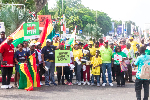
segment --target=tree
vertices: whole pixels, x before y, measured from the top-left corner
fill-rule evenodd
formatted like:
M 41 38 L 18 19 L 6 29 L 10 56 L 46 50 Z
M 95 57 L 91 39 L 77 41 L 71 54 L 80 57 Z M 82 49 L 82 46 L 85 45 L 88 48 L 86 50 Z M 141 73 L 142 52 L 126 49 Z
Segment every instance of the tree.
M 87 36 L 91 36 L 91 39 L 93 37 L 94 33 L 94 29 L 93 25 L 88 23 L 84 29 L 83 32 L 83 34 Z
M 93 36 L 94 36 L 96 40 L 97 40 L 102 37 L 101 30 L 103 29 L 101 28 L 96 24 L 93 25 L 94 31 L 93 29 L 94 33 Z
M 21 9 L 14 6 L 12 11 L 12 6 L 3 6 L 2 8 L 1 6 L 0 13 L 0 21 L 3 22 L 4 22 L 5 26 L 5 28 L 6 36 L 10 35 L 12 33 L 24 22 L 30 21 L 29 20 L 30 15 L 28 11 L 23 12 L 25 11 Z

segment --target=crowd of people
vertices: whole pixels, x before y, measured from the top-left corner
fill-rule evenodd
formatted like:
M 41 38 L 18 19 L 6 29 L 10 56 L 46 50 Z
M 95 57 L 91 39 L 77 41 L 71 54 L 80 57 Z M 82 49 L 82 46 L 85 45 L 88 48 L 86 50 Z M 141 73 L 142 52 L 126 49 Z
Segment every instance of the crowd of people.
M 115 42 L 110 42 L 107 40 L 104 41 L 102 38 L 95 42 L 91 41 L 85 44 L 80 42 L 75 41 L 74 46 L 67 44 L 63 41 L 57 36 L 53 40 L 47 39 L 45 47 L 41 48 L 41 43 L 37 42 L 34 40 L 30 42 L 28 47 L 28 41 L 25 41 L 17 46 L 17 48 L 15 51 L 13 44 L 10 44 L 14 41 L 12 37 L 7 37 L 7 43 L 1 46 L 0 51 L 1 68 L 2 74 L 2 84 L 1 88 L 13 88 L 10 84 L 10 80 L 13 72 L 13 68 L 15 65 L 15 85 L 19 87 L 19 63 L 28 63 L 29 56 L 35 52 L 36 56 L 37 67 L 39 71 L 40 79 L 42 82 L 42 75 L 46 76 L 45 77 L 45 86 L 50 86 L 50 84 L 57 85 L 84 85 L 88 85 L 95 86 L 93 85 L 101 86 L 100 81 L 100 77 L 102 81 L 102 86 L 107 86 L 106 74 L 106 70 L 108 75 L 108 80 L 109 86 L 113 86 L 113 82 L 117 82 L 117 87 L 125 87 L 125 84 L 127 81 L 135 84 L 135 89 L 138 100 L 141 100 L 141 95 L 142 83 L 144 86 L 144 100 L 148 100 L 149 92 L 149 80 L 144 80 L 140 79 L 139 74 L 141 73 L 141 69 L 144 64 L 143 60 L 148 60 L 150 56 L 150 43 L 148 44 L 144 43 L 144 39 L 141 40 L 141 44 L 135 41 L 133 36 L 129 37 L 127 40 L 122 38 L 119 43 Z M 74 65 L 74 68 L 67 66 L 63 66 L 63 72 L 62 70 L 62 66 L 55 66 L 55 50 L 70 50 L 72 47 L 72 51 L 70 51 L 70 64 Z M 138 65 L 138 69 L 136 74 L 136 78 L 135 82 L 132 79 L 132 68 Z M 1 32 L 1 36 L 0 43 L 2 43 L 5 39 L 5 32 Z M 54 75 L 55 70 L 57 73 L 58 83 L 55 82 Z M 73 74 L 75 72 L 76 80 L 74 84 L 72 80 L 74 76 Z M 41 82 L 40 85 L 44 85 Z M 5 79 L 7 75 L 7 80 Z M 50 81 L 49 79 L 50 76 Z

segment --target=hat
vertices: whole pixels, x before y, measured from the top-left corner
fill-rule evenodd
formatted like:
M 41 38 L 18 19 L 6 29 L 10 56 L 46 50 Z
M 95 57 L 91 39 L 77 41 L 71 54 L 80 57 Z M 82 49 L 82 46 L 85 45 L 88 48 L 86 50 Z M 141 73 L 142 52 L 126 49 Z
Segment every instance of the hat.
M 47 39 L 46 42 L 51 42 L 51 40 L 49 39 Z
M 93 41 L 89 41 L 88 44 L 93 44 Z
M 83 45 L 83 43 L 79 42 L 78 45 Z
M 89 46 L 88 45 L 87 43 L 86 45 L 84 45 L 83 49 Z
M 13 37 L 10 36 L 6 38 L 9 40 L 13 40 Z
M 42 43 L 38 42 L 37 41 L 36 45 L 40 45 Z
M 133 39 L 133 37 L 129 37 L 129 39 Z
M 31 46 L 35 45 L 35 43 L 30 43 L 30 47 Z
M 36 44 L 37 42 L 38 41 L 34 40 L 30 42 Z
M 67 44 L 66 47 L 71 45 Z
M 104 43 L 108 43 L 108 40 L 105 40 Z

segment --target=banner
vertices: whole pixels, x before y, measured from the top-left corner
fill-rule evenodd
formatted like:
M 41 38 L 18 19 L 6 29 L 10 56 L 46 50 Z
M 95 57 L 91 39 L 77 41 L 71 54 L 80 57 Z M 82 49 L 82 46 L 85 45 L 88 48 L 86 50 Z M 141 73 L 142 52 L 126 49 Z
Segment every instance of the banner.
M 55 66 L 68 66 L 69 63 L 70 65 L 70 50 L 55 50 Z
M 39 32 L 39 23 L 37 22 L 30 22 L 32 23 L 27 23 L 23 24 L 24 34 L 24 39 L 35 39 L 40 37 Z
M 45 26 L 46 20 L 46 19 L 50 20 L 48 21 L 51 22 L 51 15 L 40 15 L 38 16 L 39 20 L 39 29 L 42 30 L 43 30 L 44 26 Z

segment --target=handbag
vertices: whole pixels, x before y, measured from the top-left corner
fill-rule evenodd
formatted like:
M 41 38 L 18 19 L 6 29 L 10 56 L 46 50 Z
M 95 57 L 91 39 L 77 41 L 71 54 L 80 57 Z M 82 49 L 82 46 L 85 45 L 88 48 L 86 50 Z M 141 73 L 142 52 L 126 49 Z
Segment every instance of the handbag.
M 128 70 L 127 66 L 124 61 L 119 63 L 121 64 L 120 65 L 121 71 L 127 71 Z

